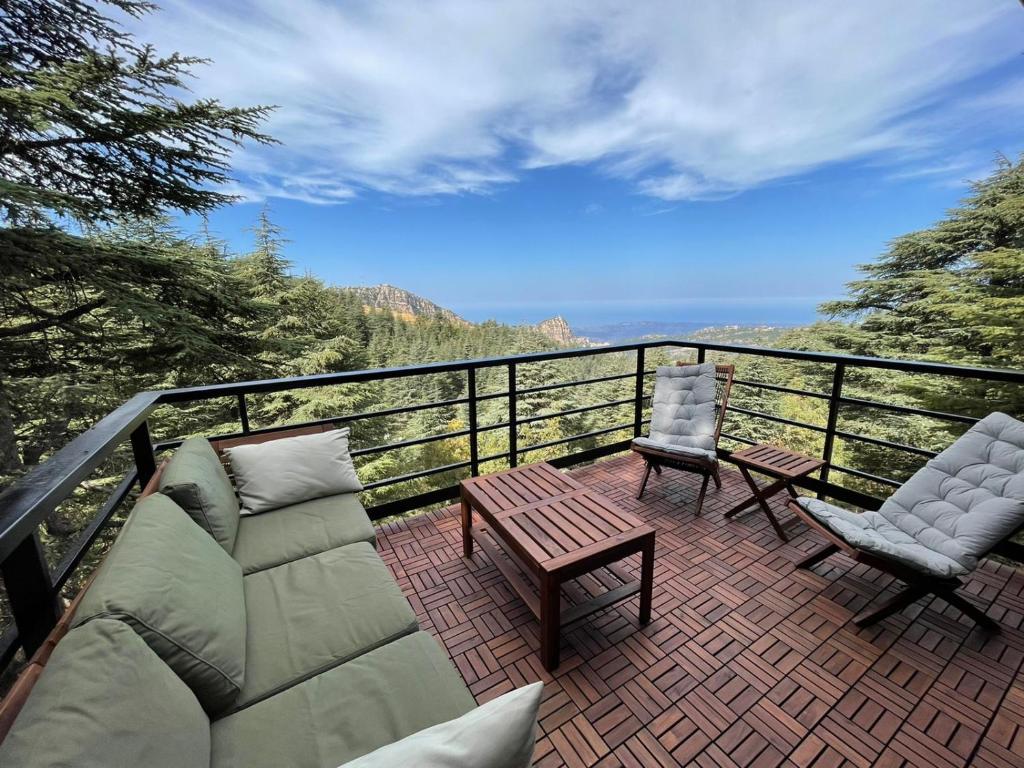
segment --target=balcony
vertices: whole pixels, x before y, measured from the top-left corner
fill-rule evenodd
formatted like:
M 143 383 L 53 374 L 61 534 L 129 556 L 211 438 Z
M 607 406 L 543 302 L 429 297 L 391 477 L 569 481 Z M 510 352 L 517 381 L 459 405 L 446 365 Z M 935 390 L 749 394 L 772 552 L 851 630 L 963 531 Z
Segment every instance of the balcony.
M 1018 765 L 1024 744 L 1024 571 L 1003 558 L 989 558 L 968 580 L 962 592 L 1001 624 L 1001 634 L 988 634 L 938 598 L 923 600 L 873 626 L 860 630 L 850 620 L 865 605 L 899 586 L 892 578 L 837 554 L 810 570 L 795 570 L 794 563 L 823 542 L 785 511 L 777 496 L 772 504 L 791 538 L 783 543 L 756 509 L 726 521 L 722 513 L 749 494 L 738 472 L 724 471 L 722 490 L 709 492 L 700 518 L 692 513 L 700 478 L 673 472 L 652 480 L 642 500 L 634 498 L 644 465 L 625 449 L 647 420 L 653 350 L 674 349 L 699 359 L 776 357 L 825 370 L 832 383 L 826 393 L 742 378 L 735 385 L 751 391 L 781 391 L 825 403 L 825 423 L 799 422 L 743 404 L 732 407 L 723 445 L 744 445 L 743 426 L 756 420 L 792 425 L 820 437 L 825 469 L 803 484 L 808 492 L 871 508 L 880 502 L 870 491 L 900 484 L 874 467 L 849 467 L 832 462 L 836 440 L 861 440 L 922 461 L 930 450 L 852 433 L 843 424 L 844 408 L 873 408 L 969 425 L 975 416 L 873 401 L 844 389 L 846 373 L 861 369 L 1020 385 L 1024 373 L 710 344 L 660 342 L 146 393 L 127 402 L 0 497 L 0 559 L 14 621 L 4 633 L 0 659 L 7 666 L 20 648 L 31 654 L 54 625 L 66 586 L 75 582 L 106 527 L 156 469 L 155 453 L 176 441 L 152 442 L 149 426 L 161 405 L 232 398 L 240 435 L 259 432 L 249 424 L 248 402 L 259 394 L 313 386 L 366 385 L 382 379 L 454 373 L 466 378 L 459 397 L 371 413 L 341 414 L 315 423 L 371 425 L 397 413 L 452 406 L 466 409 L 466 427 L 357 449 L 353 454 L 367 456 L 445 440 L 465 440 L 466 456 L 455 463 L 413 469 L 367 486 L 370 493 L 436 478 L 436 488 L 378 497 L 368 511 L 378 523 L 378 550 L 407 595 L 423 628 L 439 638 L 479 703 L 534 679 L 546 682 L 536 757 L 537 766 L 580 765 L 965 765 Z M 485 555 L 463 558 L 458 509 L 445 505 L 457 496 L 457 479 L 542 457 L 570 470 L 576 480 L 601 492 L 657 529 L 652 623 L 638 628 L 636 598 L 570 626 L 563 634 L 559 669 L 548 674 L 539 663 L 537 622 Z M 630 413 L 598 430 L 534 444 L 521 444 L 523 425 L 562 414 L 525 414 L 522 402 L 535 392 L 589 386 L 596 378 L 517 388 L 524 365 L 595 355 L 620 355 L 633 370 L 604 378 L 630 388 L 629 396 L 572 409 Z M 37 529 L 46 516 L 92 472 L 130 445 L 129 471 L 75 543 L 52 568 L 42 555 Z M 507 417 L 499 423 L 480 423 L 479 406 L 490 399 L 507 402 Z M 481 453 L 482 434 L 505 433 L 509 447 L 499 455 Z M 486 390 L 478 386 L 481 372 L 498 369 L 508 389 Z

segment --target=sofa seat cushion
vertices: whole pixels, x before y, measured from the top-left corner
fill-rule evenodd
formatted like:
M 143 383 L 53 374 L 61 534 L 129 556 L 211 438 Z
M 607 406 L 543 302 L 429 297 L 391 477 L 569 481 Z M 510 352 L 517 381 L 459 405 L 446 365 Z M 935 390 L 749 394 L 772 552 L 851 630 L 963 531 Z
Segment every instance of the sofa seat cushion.
M 416 617 L 388 569 L 371 545 L 360 542 L 252 574 L 244 578 L 245 600 L 247 608 L 247 645 L 245 682 L 233 708 L 237 710 L 418 629 Z
M 244 679 L 246 640 L 246 614 L 241 567 L 179 507 L 160 493 L 143 498 L 135 507 L 75 613 L 75 626 L 99 618 L 115 618 L 127 623 L 192 690 L 209 713 L 222 711 L 235 700 Z
M 416 632 L 354 659 L 213 723 L 211 768 L 336 768 L 348 761 L 421 730 L 458 717 L 472 710 L 476 704 L 459 675 L 437 642 L 426 633 Z
M 144 766 L 148 768 L 177 768 L 210 765 L 210 728 L 208 719 L 193 693 L 152 651 L 132 629 L 118 620 L 102 619 L 72 630 L 59 642 L 6 739 L 0 747 L 0 765 L 40 768 L 110 768 L 114 766 Z
M 233 552 L 239 523 L 240 509 L 234 488 L 219 458 L 207 439 L 199 437 L 185 440 L 174 453 L 162 470 L 160 478 L 160 492 L 169 497 L 221 544 L 229 554 Z
M 362 541 L 376 544 L 374 528 L 355 494 L 340 494 L 299 503 L 259 515 L 243 516 L 240 521 L 233 555 L 245 574 L 249 574 L 342 546 Z
M 857 549 L 900 563 L 914 570 L 941 578 L 951 578 L 968 573 L 966 569 L 958 562 L 921 544 L 911 536 L 892 524 L 877 512 L 853 512 L 814 498 L 800 497 L 796 501 L 801 507 L 842 539 Z

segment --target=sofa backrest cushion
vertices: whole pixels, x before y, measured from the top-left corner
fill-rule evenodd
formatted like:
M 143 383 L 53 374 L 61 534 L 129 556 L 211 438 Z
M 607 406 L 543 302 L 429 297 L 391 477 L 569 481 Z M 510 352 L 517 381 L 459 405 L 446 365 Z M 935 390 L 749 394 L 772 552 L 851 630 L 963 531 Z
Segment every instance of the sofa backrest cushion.
M 954 560 L 970 571 L 977 566 L 977 560 L 1024 523 L 1024 423 L 997 411 L 984 418 L 917 472 L 884 503 L 879 512 L 885 519 L 926 547 Z
M 76 626 L 97 618 L 117 618 L 129 624 L 193 691 L 205 709 L 213 715 L 231 705 L 244 682 L 246 623 L 241 567 L 165 495 L 154 494 L 138 502 L 79 606 L 73 621 Z
M 69 632 L 58 644 L 0 750 L 0 766 L 46 768 L 73 766 L 77 768 L 109 768 L 113 766 L 144 766 L 148 768 L 178 768 L 182 766 L 209 766 L 210 757 L 210 727 L 208 718 L 192 692 L 128 626 L 117 620 L 96 620 Z
M 652 404 L 651 440 L 665 444 L 715 451 L 716 411 L 716 365 L 710 362 L 696 365 L 682 366 L 659 366 L 656 370 L 656 381 Z
M 318 498 L 362 491 L 363 487 L 357 475 L 349 450 L 349 428 L 272 440 L 255 444 L 245 444 L 226 448 L 225 452 L 231 464 L 242 505 L 242 514 L 258 514 Z
M 219 458 L 207 439 L 199 437 L 186 440 L 179 446 L 161 472 L 160 492 L 169 497 L 194 519 L 200 526 L 216 539 L 229 554 L 233 552 L 239 521 L 239 505 L 235 490 Z

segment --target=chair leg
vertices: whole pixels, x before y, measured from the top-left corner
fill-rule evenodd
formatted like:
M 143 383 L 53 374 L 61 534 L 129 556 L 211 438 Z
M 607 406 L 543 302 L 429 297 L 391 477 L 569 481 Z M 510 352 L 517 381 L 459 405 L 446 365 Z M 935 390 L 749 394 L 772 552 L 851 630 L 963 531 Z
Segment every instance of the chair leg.
M 704 473 L 703 480 L 697 501 L 696 516 L 700 516 L 709 481 L 711 477 L 710 473 Z
M 641 483 L 637 495 L 637 499 L 641 499 L 645 491 L 646 486 L 649 479 L 652 468 L 652 462 L 647 461 Z
M 854 617 L 853 622 L 860 627 L 866 627 L 902 610 L 931 592 L 931 588 L 920 585 L 910 585 L 872 610 L 866 610 Z
M 807 556 L 795 564 L 797 569 L 806 569 L 815 565 L 825 559 L 832 554 L 838 551 L 838 547 L 835 544 L 829 543 L 811 553 Z
M 715 483 L 717 490 L 720 490 L 722 486 L 718 467 L 716 466 L 712 471 L 712 477 Z
M 999 631 L 999 624 L 988 616 L 987 614 L 965 598 L 956 593 L 953 589 L 936 592 L 936 594 L 951 605 L 957 608 L 979 625 L 988 630 L 995 631 Z
M 653 466 L 655 474 L 659 476 L 662 474 L 662 469 L 660 465 L 656 463 Z

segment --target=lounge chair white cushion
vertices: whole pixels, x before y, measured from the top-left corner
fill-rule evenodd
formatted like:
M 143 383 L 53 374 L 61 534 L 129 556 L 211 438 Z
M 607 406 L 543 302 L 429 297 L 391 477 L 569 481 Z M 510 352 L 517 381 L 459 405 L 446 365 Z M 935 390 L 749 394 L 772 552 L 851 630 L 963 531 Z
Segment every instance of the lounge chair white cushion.
M 662 451 L 669 453 L 677 454 L 682 457 L 691 457 L 713 462 L 717 462 L 717 453 L 713 450 L 687 446 L 662 443 L 658 442 L 647 437 L 639 437 L 632 441 L 634 446 L 644 447 Z
M 656 381 L 652 404 L 652 417 L 649 438 L 653 447 L 669 451 L 671 447 L 700 449 L 715 454 L 716 398 L 716 370 L 714 362 L 688 366 L 661 366 L 656 369 Z
M 956 561 L 927 548 L 891 524 L 877 512 L 853 512 L 814 498 L 800 497 L 797 503 L 838 536 L 855 548 L 899 562 L 915 570 L 942 578 L 949 578 L 964 574 L 968 571 Z
M 854 546 L 896 559 L 938 576 L 957 576 L 973 570 L 982 556 L 1024 523 L 1024 424 L 1008 415 L 996 412 L 984 418 L 916 473 L 888 499 L 876 513 L 851 513 L 813 499 L 799 499 L 801 506 Z

